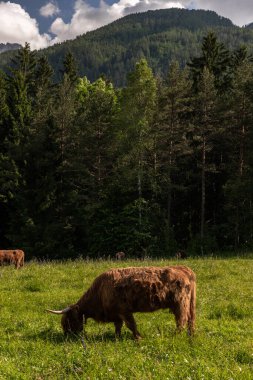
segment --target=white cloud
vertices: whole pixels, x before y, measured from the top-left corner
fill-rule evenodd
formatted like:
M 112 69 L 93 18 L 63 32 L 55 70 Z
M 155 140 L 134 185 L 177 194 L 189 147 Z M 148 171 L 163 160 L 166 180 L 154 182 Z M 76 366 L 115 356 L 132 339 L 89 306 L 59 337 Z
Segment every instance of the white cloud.
M 242 1 L 234 0 L 195 0 L 187 3 L 191 3 L 192 7 L 199 9 L 212 10 L 216 11 L 220 15 L 229 18 L 235 24 L 241 26 L 245 25 L 249 23 L 253 22 L 253 0 L 240 0 Z
M 50 38 L 49 35 L 45 34 L 41 35 L 39 32 L 38 26 L 36 20 L 30 17 L 28 13 L 18 4 L 9 1 L 7 2 L 0 2 L 0 43 L 19 43 L 24 46 L 25 42 L 30 43 L 31 49 L 39 49 L 48 46 Z
M 59 9 L 54 3 L 50 2 L 40 8 L 40 12 L 41 16 L 47 17 L 51 17 L 59 13 L 60 11 Z
M 98 8 L 93 7 L 83 0 L 77 0 L 75 4 L 73 16 L 70 23 L 65 23 L 61 18 L 57 18 L 52 24 L 50 30 L 56 36 L 52 43 L 61 42 L 65 40 L 74 38 L 79 35 L 107 24 L 119 18 L 132 13 L 150 10 L 171 8 L 173 7 L 180 8 L 184 8 L 181 2 L 169 0 L 121 0 L 117 3 L 110 5 L 101 0 Z

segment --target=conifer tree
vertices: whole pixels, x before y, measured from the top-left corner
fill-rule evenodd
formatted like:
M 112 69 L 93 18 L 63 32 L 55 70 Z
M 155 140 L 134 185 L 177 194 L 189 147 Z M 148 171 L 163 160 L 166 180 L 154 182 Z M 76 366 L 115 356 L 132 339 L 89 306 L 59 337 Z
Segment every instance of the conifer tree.
M 117 109 L 117 97 L 114 89 L 111 83 L 101 78 L 92 83 L 89 82 L 85 76 L 79 82 L 77 86 L 78 96 L 80 100 L 82 116 L 81 116 L 83 124 L 82 129 L 82 137 L 84 142 L 85 140 L 87 145 L 85 153 L 87 168 L 94 182 L 94 186 L 93 190 L 97 197 L 99 197 L 99 191 L 103 189 L 103 184 L 110 170 L 111 162 L 110 156 L 111 146 L 113 142 L 114 127 L 113 122 Z
M 63 76 L 66 75 L 68 76 L 72 84 L 76 83 L 77 79 L 78 79 L 77 70 L 77 65 L 73 55 L 71 52 L 67 52 L 63 61 L 63 65 L 64 67 L 62 71 L 61 69 L 61 72 Z
M 213 162 L 208 158 L 214 147 L 213 145 L 214 137 L 217 133 L 216 125 L 218 125 L 217 120 L 217 92 L 215 88 L 215 80 L 214 76 L 207 67 L 205 67 L 198 83 L 197 94 L 195 99 L 194 114 L 194 126 L 195 124 L 194 133 L 194 148 L 198 158 L 201 171 L 200 178 L 200 189 L 201 187 L 200 196 L 200 243 L 201 253 L 204 254 L 205 250 L 205 232 L 206 212 L 207 202 L 206 197 L 207 191 L 206 187 L 207 183 L 207 173 L 215 170 Z
M 54 91 L 56 86 L 52 82 L 53 70 L 51 66 L 50 66 L 46 57 L 42 56 L 38 60 L 35 73 L 36 80 L 34 92 L 34 105 L 35 109 L 34 114 L 35 112 L 34 124 L 40 123 L 40 121 L 47 119 L 52 112 L 52 109 L 54 97 Z
M 249 243 L 252 239 L 252 230 L 249 228 L 252 223 L 252 194 L 250 186 L 250 160 L 252 147 L 251 142 L 253 116 L 252 99 L 253 66 L 246 57 L 238 63 L 233 82 L 233 89 L 231 93 L 229 105 L 230 110 L 229 115 L 230 119 L 229 136 L 230 147 L 229 178 L 225 186 L 225 190 L 227 202 L 226 209 L 228 214 L 228 218 L 232 226 L 231 230 L 233 233 L 229 235 L 233 240 L 233 246 L 238 247 L 247 241 Z
M 134 71 L 129 74 L 126 88 L 122 91 L 121 98 L 121 117 L 123 127 L 122 142 L 124 146 L 121 161 L 123 170 L 126 176 L 126 182 L 132 194 L 132 204 L 135 210 L 138 211 L 138 225 L 139 235 L 138 250 L 142 249 L 143 241 L 145 235 L 143 231 L 148 230 L 150 226 L 145 214 L 145 210 L 149 209 L 147 196 L 144 194 L 150 192 L 152 179 L 150 175 L 151 167 L 148 162 L 148 157 L 149 153 L 152 149 L 153 143 L 151 133 L 151 125 L 153 118 L 155 109 L 157 93 L 157 85 L 151 69 L 148 65 L 146 60 L 142 59 L 136 65 Z
M 8 117 L 6 124 L 8 131 L 7 142 L 8 140 L 8 153 L 10 161 L 15 165 L 16 178 L 18 178 L 18 185 L 12 200 L 13 211 L 10 216 L 11 226 L 9 233 L 10 239 L 14 244 L 18 244 L 21 239 L 27 245 L 29 251 L 29 226 L 32 222 L 31 215 L 30 201 L 27 195 L 29 191 L 29 186 L 33 173 L 29 172 L 28 164 L 32 159 L 29 148 L 32 130 L 31 126 L 32 122 L 35 78 L 36 54 L 30 50 L 30 46 L 26 43 L 24 47 L 20 49 L 14 59 L 7 78 L 8 79 L 7 94 Z
M 157 165 L 159 168 L 159 173 L 162 198 L 166 196 L 166 217 L 168 249 L 172 249 L 173 243 L 169 237 L 172 234 L 173 226 L 179 222 L 178 213 L 172 206 L 172 199 L 173 195 L 176 191 L 180 194 L 180 188 L 183 189 L 185 180 L 181 175 L 180 165 L 182 165 L 186 158 L 190 156 L 191 152 L 189 141 L 187 137 L 190 131 L 189 115 L 190 109 L 190 97 L 191 83 L 188 78 L 188 71 L 180 69 L 178 62 L 172 62 L 169 68 L 168 75 L 161 88 L 158 105 L 156 121 L 154 125 L 154 130 L 156 141 Z M 182 219 L 180 222 L 181 237 L 186 231 L 183 232 Z M 174 218 L 171 217 L 173 212 Z M 175 197 L 173 202 L 175 205 Z M 178 182 L 178 177 L 181 180 Z M 188 212 L 185 210 L 185 214 Z
M 226 91 L 227 87 L 231 85 L 230 64 L 230 54 L 229 52 L 222 43 L 218 42 L 217 37 L 214 32 L 209 32 L 203 39 L 201 50 L 202 54 L 200 57 L 194 57 L 188 64 L 191 70 L 195 90 L 197 90 L 198 83 L 201 79 L 204 70 L 206 67 L 213 76 L 214 76 L 215 86 L 218 91 L 222 92 Z
M 9 143 L 8 139 L 9 137 L 7 119 L 8 121 L 9 111 L 7 104 L 7 86 L 6 77 L 4 73 L 0 72 L 0 213 L 1 217 L 0 224 L 0 241 L 2 242 L 2 246 L 6 246 L 10 243 L 7 238 L 9 225 L 10 224 L 6 222 L 9 220 L 9 209 L 13 198 L 17 189 L 19 181 L 19 174 L 15 162 L 9 153 Z
M 79 79 L 77 87 L 77 96 L 79 100 L 79 114 L 77 120 L 79 127 L 80 134 L 79 157 L 77 164 L 81 173 L 83 173 L 78 180 L 78 185 L 83 201 L 83 220 L 86 219 L 87 227 L 88 244 L 92 249 L 93 253 L 100 254 L 110 251 L 110 242 L 112 242 L 114 233 L 110 229 L 112 218 L 113 213 L 109 206 L 111 204 L 109 187 L 111 186 L 112 174 L 116 159 L 115 150 L 116 129 L 115 118 L 118 111 L 118 100 L 114 89 L 111 83 L 105 79 L 100 78 L 91 84 L 85 77 Z

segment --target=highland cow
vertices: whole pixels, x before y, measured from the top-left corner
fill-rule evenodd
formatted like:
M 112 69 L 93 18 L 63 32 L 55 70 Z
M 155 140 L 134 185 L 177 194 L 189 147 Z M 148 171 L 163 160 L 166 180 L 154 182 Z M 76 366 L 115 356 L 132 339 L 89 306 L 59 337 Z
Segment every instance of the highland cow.
M 24 265 L 24 258 L 25 256 L 23 251 L 18 249 L 14 249 L 16 250 L 0 250 L 0 265 L 2 265 L 6 263 L 9 264 L 14 264 L 16 269 L 18 269 Z
M 133 313 L 138 312 L 151 312 L 161 309 L 170 309 L 175 317 L 177 329 L 180 332 L 187 324 L 189 335 L 193 334 L 195 326 L 196 292 L 196 278 L 194 273 L 190 268 L 183 266 L 169 266 L 165 267 L 135 267 L 112 269 L 98 276 L 94 281 L 90 287 L 76 303 L 62 310 L 46 310 L 55 314 L 62 314 L 62 318 L 61 322 L 64 333 L 78 333 L 82 331 L 84 322 L 91 318 L 99 322 L 113 322 L 115 326 L 115 332 L 116 336 L 120 336 L 123 323 L 131 330 L 135 339 L 139 339 L 141 336 L 137 328 Z
M 115 255 L 115 257 L 117 260 L 121 260 L 125 258 L 125 253 L 123 251 L 119 251 L 121 252 L 117 252 Z
M 182 250 L 178 251 L 176 254 L 176 258 L 179 259 L 186 259 L 188 256 L 186 252 Z

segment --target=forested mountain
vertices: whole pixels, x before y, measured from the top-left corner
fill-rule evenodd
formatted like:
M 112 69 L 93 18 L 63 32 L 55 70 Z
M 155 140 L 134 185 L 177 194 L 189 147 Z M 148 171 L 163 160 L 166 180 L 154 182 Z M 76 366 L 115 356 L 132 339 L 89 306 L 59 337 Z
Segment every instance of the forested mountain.
M 241 28 L 234 25 L 230 20 L 220 16 L 212 11 L 176 9 L 167 9 L 129 15 L 108 25 L 78 37 L 74 40 L 69 41 L 41 50 L 40 54 L 46 55 L 54 70 L 54 80 L 59 80 L 63 60 L 68 52 L 72 53 L 77 63 L 79 76 L 86 76 L 92 81 L 103 75 L 109 79 L 117 86 L 125 85 L 127 73 L 134 69 L 135 63 L 142 58 L 146 58 L 155 75 L 163 76 L 167 72 L 169 63 L 173 60 L 177 60 L 183 68 L 192 56 L 197 56 L 200 52 L 200 47 L 203 36 L 210 30 L 214 30 L 220 41 L 231 49 L 237 48 L 241 45 L 247 45 L 249 51 L 253 51 L 253 30 L 249 27 Z M 10 61 L 10 54 L 3 54 L 0 58 L 0 67 L 5 67 Z
M 22 45 L 15 43 L 16 44 L 12 43 L 8 43 L 4 44 L 5 43 L 0 43 L 0 53 L 1 53 L 12 50 L 16 50 L 22 47 L 20 46 Z

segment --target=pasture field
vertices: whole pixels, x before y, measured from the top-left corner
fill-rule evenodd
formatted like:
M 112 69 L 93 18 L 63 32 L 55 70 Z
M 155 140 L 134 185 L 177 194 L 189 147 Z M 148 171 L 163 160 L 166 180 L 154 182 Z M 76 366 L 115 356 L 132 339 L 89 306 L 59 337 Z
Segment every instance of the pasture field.
M 175 324 L 173 315 L 166 310 L 150 313 L 138 313 L 134 315 L 143 338 L 140 342 L 135 342 L 130 331 L 124 326 L 121 340 L 114 339 L 114 324 L 99 324 L 89 319 L 85 329 L 85 341 L 82 336 L 72 337 L 64 337 L 60 325 L 60 316 L 45 313 L 46 308 L 59 309 L 76 302 L 98 274 L 110 268 L 120 266 L 165 265 L 175 265 L 176 261 L 165 260 L 127 261 L 122 262 L 100 261 L 33 262 L 27 263 L 23 269 L 17 270 L 10 266 L 0 267 L 0 380 L 84 379 L 89 380 L 126 379 L 147 380 L 152 379 L 167 380 L 249 380 L 253 378 L 253 258 L 208 259 L 188 259 L 183 262 L 194 270 L 197 276 L 197 320 L 196 333 L 193 338 L 188 337 L 186 332 L 175 334 Z

